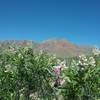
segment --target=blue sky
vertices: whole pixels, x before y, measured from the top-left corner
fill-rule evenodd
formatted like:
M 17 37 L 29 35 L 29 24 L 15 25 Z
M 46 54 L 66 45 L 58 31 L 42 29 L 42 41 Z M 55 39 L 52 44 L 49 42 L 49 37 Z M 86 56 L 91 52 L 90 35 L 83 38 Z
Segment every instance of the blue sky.
M 49 39 L 66 39 L 76 44 L 82 45 L 80 44 L 94 45 L 98 45 L 100 48 L 100 0 L 0 0 L 0 40 L 8 40 L 12 39 L 23 40 L 28 39 L 26 40 L 41 41 Z

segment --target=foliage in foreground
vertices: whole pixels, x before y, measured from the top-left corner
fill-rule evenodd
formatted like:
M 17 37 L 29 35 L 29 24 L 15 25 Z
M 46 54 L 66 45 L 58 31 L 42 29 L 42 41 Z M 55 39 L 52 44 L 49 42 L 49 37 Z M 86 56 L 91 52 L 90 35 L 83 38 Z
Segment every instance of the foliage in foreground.
M 6 51 L 0 53 L 0 100 L 96 100 L 100 98 L 100 53 L 95 51 L 95 55 L 89 56 L 87 57 L 83 55 L 75 58 L 70 58 L 63 61 L 59 59 L 52 55 L 50 55 L 41 51 L 40 53 L 34 53 L 32 49 L 30 48 L 21 48 L 16 51 L 14 49 L 10 50 L 4 50 Z

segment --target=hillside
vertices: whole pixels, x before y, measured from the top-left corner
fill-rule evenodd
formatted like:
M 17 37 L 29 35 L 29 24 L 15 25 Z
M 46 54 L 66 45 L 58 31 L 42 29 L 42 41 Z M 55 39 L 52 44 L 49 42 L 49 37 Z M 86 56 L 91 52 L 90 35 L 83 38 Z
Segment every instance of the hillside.
M 72 56 L 77 56 L 77 55 L 85 53 L 85 54 L 89 54 L 91 51 L 91 47 L 83 46 L 79 46 L 72 43 L 66 40 L 48 40 L 44 42 L 39 43 L 32 41 L 28 41 L 24 40 L 22 41 L 13 40 L 9 41 L 4 41 L 0 42 L 0 50 L 3 50 L 8 48 L 13 47 L 16 49 L 20 47 L 26 47 L 24 46 L 31 47 L 36 51 L 42 50 L 48 52 L 52 54 L 55 54 L 59 57 L 65 57 L 63 58 L 67 57 Z
M 58 54 L 56 55 L 60 57 L 61 57 L 76 56 L 80 54 L 84 54 L 82 53 L 89 54 L 91 52 L 91 48 L 87 47 L 78 46 L 66 40 L 49 40 L 47 41 L 46 41 L 40 44 L 39 45 L 37 48 L 38 50 L 42 50 L 41 49 L 50 53 Z

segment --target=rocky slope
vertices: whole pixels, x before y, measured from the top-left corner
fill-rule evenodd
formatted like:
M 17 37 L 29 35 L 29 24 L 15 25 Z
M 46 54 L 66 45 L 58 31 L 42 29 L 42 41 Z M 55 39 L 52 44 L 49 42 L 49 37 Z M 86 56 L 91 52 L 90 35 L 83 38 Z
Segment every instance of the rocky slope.
M 66 40 L 48 40 L 44 42 L 38 43 L 33 41 L 29 41 L 23 40 L 25 41 L 10 40 L 12 41 L 4 41 L 0 42 L 0 51 L 2 48 L 2 50 L 6 48 L 8 48 L 12 46 L 17 48 L 21 47 L 25 47 L 26 46 L 31 47 L 36 51 L 43 50 L 52 54 L 55 54 L 59 57 L 65 57 L 63 58 L 71 56 L 76 56 L 80 54 L 90 54 L 91 50 L 91 47 L 84 46 L 84 47 L 82 46 L 78 46 Z

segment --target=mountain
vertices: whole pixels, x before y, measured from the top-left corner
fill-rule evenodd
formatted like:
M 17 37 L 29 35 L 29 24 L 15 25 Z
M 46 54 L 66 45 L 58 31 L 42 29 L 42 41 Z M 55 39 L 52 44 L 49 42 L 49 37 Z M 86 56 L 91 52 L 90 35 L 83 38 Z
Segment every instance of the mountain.
M 0 51 L 1 49 L 3 50 L 10 47 L 18 48 L 27 46 L 28 47 L 32 47 L 35 51 L 39 51 L 42 50 L 47 52 L 51 54 L 55 54 L 59 57 L 61 57 L 65 58 L 71 56 L 76 56 L 82 54 L 90 54 L 91 52 L 92 47 L 84 46 L 79 46 L 72 43 L 66 40 L 62 39 L 63 40 L 49 40 L 39 43 L 32 41 L 25 41 L 27 40 L 20 41 L 14 40 L 8 41 L 4 41 L 0 42 Z
M 39 44 L 37 48 L 37 50 L 43 50 L 48 52 L 52 54 L 55 54 L 59 57 L 65 57 L 63 58 L 71 56 L 76 56 L 82 54 L 89 54 L 91 51 L 91 47 L 84 47 L 86 46 L 82 47 L 83 46 L 78 46 L 66 40 L 50 40 L 46 41 L 42 43 Z

